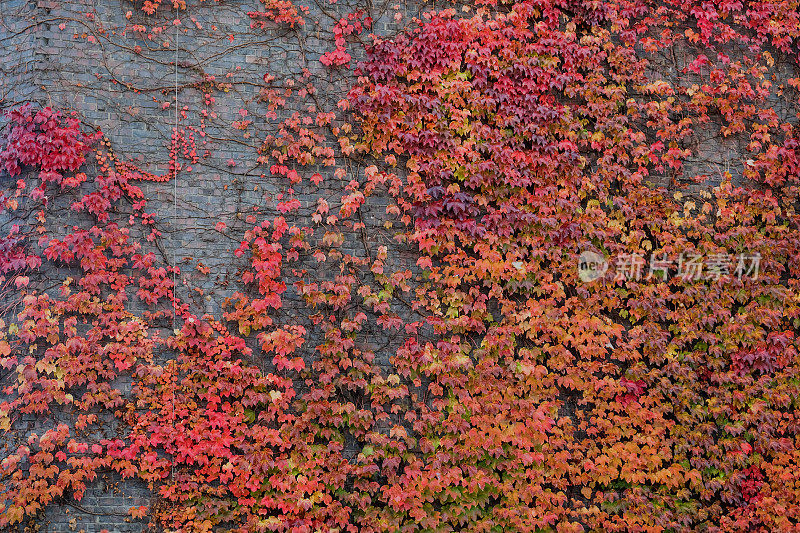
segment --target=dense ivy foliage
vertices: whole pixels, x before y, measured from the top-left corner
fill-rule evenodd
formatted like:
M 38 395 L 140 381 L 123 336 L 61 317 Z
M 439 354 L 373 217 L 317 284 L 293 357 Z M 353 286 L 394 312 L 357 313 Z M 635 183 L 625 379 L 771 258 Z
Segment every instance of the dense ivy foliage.
M 160 237 L 138 182 L 169 180 L 191 157 L 186 130 L 174 130 L 170 173 L 151 175 L 116 157 L 103 136 L 82 134 L 77 120 L 27 106 L 12 112 L 0 163 L 16 183 L 2 194 L 4 213 L 21 221 L 0 243 L 0 272 L 11 314 L 3 325 L 0 364 L 6 372 L 0 426 L 10 435 L 0 468 L 0 525 L 15 524 L 61 498 L 81 498 L 87 483 L 106 470 L 149 482 L 160 498 L 156 506 L 130 510 L 171 531 L 322 531 L 791 531 L 800 519 L 799 364 L 795 333 L 800 325 L 797 95 L 800 78 L 775 76 L 777 62 L 795 73 L 800 59 L 798 2 L 530 0 L 430 12 L 393 39 L 373 39 L 337 112 L 319 110 L 283 120 L 253 159 L 290 184 L 271 217 L 253 214 L 235 256 L 246 260 L 241 284 L 221 317 L 199 316 L 173 292 L 177 272 L 147 248 Z M 347 159 L 361 161 L 364 174 L 348 183 L 335 207 L 321 195 L 309 221 L 302 216 L 292 186 L 323 181 L 319 164 L 341 179 Z M 387 197 L 385 228 L 396 244 L 353 254 L 342 245 L 365 228 L 360 214 L 371 197 Z M 742 160 L 715 176 L 697 176 L 692 165 L 708 146 L 697 141 L 706 135 L 743 142 Z M 370 29 L 373 19 L 362 10 L 333 24 L 334 47 L 318 60 L 332 69 L 349 68 L 348 37 Z M 307 10 L 287 2 L 263 2 L 265 11 L 250 14 L 252 24 L 304 25 Z M 85 225 L 63 235 L 52 231 L 53 200 L 69 194 Z M 595 280 L 580 278 L 579 259 L 587 250 L 609 261 L 609 270 Z M 304 299 L 307 321 L 301 323 L 284 314 L 289 289 Z M 285 106 L 290 91 L 264 90 L 265 114 Z M 47 266 L 71 273 L 54 286 L 36 282 Z M 401 338 L 388 355 L 378 342 L 383 335 Z M 398 260 L 401 247 L 413 247 L 415 265 Z M 157 14 L 160 1 L 147 1 L 143 10 Z M 301 77 L 302 98 L 315 90 Z M 666 69 L 659 58 L 681 56 Z

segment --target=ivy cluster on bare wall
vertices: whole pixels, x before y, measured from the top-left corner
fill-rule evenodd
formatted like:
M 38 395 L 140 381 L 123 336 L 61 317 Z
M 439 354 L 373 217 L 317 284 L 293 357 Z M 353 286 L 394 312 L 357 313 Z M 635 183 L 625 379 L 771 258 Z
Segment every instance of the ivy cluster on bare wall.
M 200 315 L 173 291 L 180 272 L 149 249 L 160 237 L 141 184 L 168 180 L 197 157 L 192 132 L 176 128 L 169 150 L 172 163 L 165 175 L 153 175 L 114 155 L 111 141 L 54 110 L 25 106 L 9 113 L 0 160 L 8 185 L 0 198 L 4 216 L 19 221 L 0 240 L 0 285 L 8 311 L 0 329 L 1 427 L 7 436 L 0 466 L 0 526 L 36 519 L 47 505 L 68 498 L 80 500 L 88 484 L 107 471 L 149 483 L 158 501 L 129 511 L 169 531 L 793 531 L 800 520 L 800 380 L 796 333 L 800 325 L 797 103 L 800 75 L 776 76 L 776 63 L 798 74 L 800 23 L 797 2 L 528 0 L 514 3 L 484 2 L 426 13 L 393 38 L 373 37 L 363 62 L 354 65 L 351 39 L 372 29 L 373 14 L 359 10 L 330 24 L 331 48 L 315 61 L 353 75 L 336 109 L 296 113 L 278 124 L 252 159 L 288 186 L 271 217 L 253 213 L 234 257 L 245 262 L 240 285 L 220 316 Z M 742 139 L 741 175 L 694 176 L 698 136 Z M 364 230 L 363 210 L 378 197 L 386 199 L 384 228 L 392 240 L 415 250 L 415 265 L 399 261 L 390 245 L 355 253 L 344 243 Z M 252 25 L 303 27 L 310 10 L 287 1 L 262 0 L 263 11 L 248 13 Z M 322 193 L 307 217 L 293 188 L 342 177 L 353 160 L 364 170 L 333 199 Z M 316 91 L 305 72 L 294 90 L 262 90 L 267 117 Z M 83 226 L 57 231 L 55 203 L 66 196 Z M 286 319 L 287 292 L 301 296 L 307 320 Z M 147 1 L 141 9 L 152 15 L 171 7 L 189 12 L 193 6 Z M 384 354 L 375 339 L 390 335 L 403 341 Z M 681 56 L 667 70 L 656 59 Z M 46 270 L 69 275 L 42 278 Z

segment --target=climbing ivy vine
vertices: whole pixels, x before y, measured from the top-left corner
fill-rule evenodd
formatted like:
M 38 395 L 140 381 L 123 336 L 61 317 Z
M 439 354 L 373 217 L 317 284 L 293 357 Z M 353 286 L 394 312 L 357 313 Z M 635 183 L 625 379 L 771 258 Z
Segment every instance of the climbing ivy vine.
M 284 188 L 269 210 L 253 210 L 232 259 L 241 263 L 238 284 L 217 316 L 201 313 L 175 290 L 182 271 L 159 254 L 158 213 L 148 212 L 147 186 L 191 177 L 188 167 L 200 160 L 206 131 L 178 125 L 173 130 L 166 173 L 151 173 L 115 154 L 113 139 L 56 110 L 27 105 L 9 111 L 0 158 L 5 187 L 0 200 L 9 229 L 0 240 L 0 284 L 5 311 L 0 334 L 3 395 L 0 424 L 6 435 L 0 467 L 0 526 L 36 519 L 48 505 L 82 498 L 88 484 L 107 472 L 148 483 L 158 500 L 129 512 L 169 531 L 792 531 L 800 518 L 800 443 L 798 439 L 800 226 L 798 216 L 798 2 L 526 0 L 447 5 L 414 18 L 396 36 L 366 36 L 378 15 L 365 8 L 329 22 L 331 48 L 313 59 L 348 81 L 333 105 L 296 106 L 320 95 L 308 69 L 276 89 L 274 73 L 264 73 L 258 112 L 275 123 L 250 160 Z M 262 1 L 263 11 L 246 13 L 252 28 L 301 32 L 316 11 L 289 1 Z M 742 146 L 732 167 L 700 171 L 700 160 L 729 139 Z M 137 15 L 157 17 L 171 9 L 186 19 L 194 6 L 146 1 Z M 213 114 L 214 93 L 229 87 L 205 77 L 201 117 Z M 383 240 L 369 239 L 364 218 L 378 205 Z M 321 191 L 309 209 L 295 190 L 302 186 Z M 232 128 L 249 132 L 253 116 L 243 109 Z M 66 205 L 79 225 L 64 229 L 58 218 Z M 336 179 L 343 185 L 334 199 L 320 185 Z M 130 31 L 159 36 L 165 28 L 140 26 Z M 587 278 L 586 253 L 599 264 Z

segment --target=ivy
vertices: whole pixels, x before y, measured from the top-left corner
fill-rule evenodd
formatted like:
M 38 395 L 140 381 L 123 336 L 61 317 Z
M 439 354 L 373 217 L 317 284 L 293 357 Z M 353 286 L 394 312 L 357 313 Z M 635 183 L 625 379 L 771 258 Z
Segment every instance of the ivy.
M 481 3 L 422 14 L 391 39 L 372 36 L 362 62 L 348 42 L 374 26 L 373 12 L 365 8 L 331 20 L 332 47 L 318 61 L 349 78 L 335 111 L 312 105 L 318 90 L 307 67 L 291 80 L 265 73 L 257 107 L 274 127 L 259 140 L 251 162 L 282 184 L 271 211 L 255 209 L 244 217 L 245 231 L 215 220 L 216 230 L 237 240 L 238 281 L 219 316 L 202 315 L 175 291 L 181 272 L 159 254 L 158 214 L 147 212 L 146 182 L 165 183 L 205 157 L 205 128 L 175 127 L 165 174 L 151 174 L 114 154 L 110 140 L 73 117 L 27 105 L 8 112 L 0 165 L 7 176 L 0 206 L 13 225 L 0 242 L 0 283 L 6 311 L 0 329 L 1 427 L 6 433 L 0 470 L 0 526 L 16 525 L 64 498 L 80 501 L 89 483 L 108 472 L 149 483 L 158 503 L 129 511 L 164 529 L 179 531 L 789 531 L 800 520 L 797 429 L 800 235 L 798 231 L 797 80 L 774 77 L 776 61 L 793 72 L 798 68 L 797 6 L 790 2 L 527 1 Z M 262 2 L 264 11 L 248 13 L 251 29 L 298 32 L 312 20 L 309 9 L 288 2 Z M 700 139 L 709 133 L 744 146 L 737 171 L 699 172 Z M 198 117 L 213 119 L 214 92 L 231 88 L 206 75 L 198 86 L 204 97 Z M 606 261 L 603 272 L 586 280 L 578 267 L 586 251 Z M 230 126 L 249 140 L 255 121 L 244 107 Z M 760 272 L 742 273 L 741 254 L 760 258 Z M 64 227 L 57 213 L 66 205 L 80 225 Z M 707 259 L 699 273 L 687 275 L 693 256 Z M 147 1 L 142 17 L 164 10 L 161 2 Z M 644 270 L 622 258 L 649 258 Z M 379 205 L 381 224 L 366 225 Z M 383 228 L 377 245 L 365 232 Z M 338 195 L 322 187 L 342 182 Z

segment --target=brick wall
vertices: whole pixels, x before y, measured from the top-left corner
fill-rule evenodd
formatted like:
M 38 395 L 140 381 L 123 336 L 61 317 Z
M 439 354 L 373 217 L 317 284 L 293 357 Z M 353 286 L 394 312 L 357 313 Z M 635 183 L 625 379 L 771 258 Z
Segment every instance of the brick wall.
M 207 109 L 218 116 L 205 121 L 205 138 L 195 135 L 199 152 L 209 152 L 173 182 L 145 184 L 145 190 L 164 236 L 162 259 L 179 264 L 183 271 L 179 295 L 193 304 L 198 311 L 218 314 L 223 300 L 237 288 L 237 262 L 231 259 L 243 233 L 250 225 L 244 218 L 257 207 L 262 214 L 273 212 L 275 196 L 285 189 L 285 180 L 271 177 L 268 169 L 255 163 L 261 139 L 274 132 L 277 121 L 264 119 L 264 104 L 258 97 L 265 73 L 275 75 L 275 86 L 309 68 L 322 110 L 332 109 L 347 84 L 347 75 L 321 65 L 318 56 L 332 48 L 330 28 L 339 16 L 366 5 L 346 0 L 309 4 L 308 24 L 297 30 L 250 28 L 246 12 L 260 8 L 258 0 L 188 1 L 188 11 L 179 13 L 182 22 L 176 37 L 171 28 L 151 40 L 128 29 L 124 38 L 120 32 L 133 24 L 153 26 L 153 18 L 140 13 L 141 2 L 125 0 L 1 0 L 0 5 L 0 39 L 5 52 L 0 58 L 0 106 L 7 108 L 28 100 L 61 109 L 77 111 L 84 122 L 104 130 L 119 156 L 158 174 L 167 170 L 170 137 L 175 121 L 175 85 L 179 110 L 188 110 L 179 126 L 201 130 L 199 110 Z M 142 483 L 107 476 L 93 483 L 79 504 L 53 505 L 30 529 L 46 532 L 132 532 L 146 530 L 145 522 L 127 518 L 128 507 L 151 504 L 152 495 Z M 700 135 L 700 155 L 689 162 L 690 173 L 729 171 L 741 174 L 741 169 L 728 164 L 743 150 L 739 140 Z M 413 265 L 414 254 L 393 244 L 388 233 L 380 230 L 385 199 L 376 196 L 364 210 L 365 240 L 354 234 L 344 249 L 360 255 L 365 243 L 374 249 L 379 243 L 396 247 L 391 257 Z M 425 8 L 425 4 L 367 3 L 376 19 L 373 32 L 389 36 L 410 18 Z M 360 169 L 352 164 L 343 178 L 334 177 L 330 168 L 315 168 L 324 175 L 323 189 L 298 187 L 303 213 L 311 213 L 319 196 L 334 200 Z M 231 126 L 244 108 L 253 122 L 248 136 Z M 206 108 L 201 83 L 215 77 L 214 104 Z M 174 15 L 167 0 L 158 16 L 170 27 Z M 195 267 L 199 261 L 211 269 L 211 275 L 202 275 Z M 286 320 L 302 320 L 291 305 Z M 224 221 L 229 230 L 219 233 L 214 225 Z M 288 116 L 296 109 L 282 109 L 279 120 Z M 680 75 L 676 68 L 664 73 L 667 77 Z M 402 14 L 402 22 L 395 22 L 394 13 Z M 387 358 L 391 345 L 381 355 Z M 319 276 L 330 274 L 321 268 Z
M 5 0 L 0 3 L 0 38 L 6 51 L 0 59 L 0 107 L 5 109 L 30 101 L 66 111 L 76 111 L 84 122 L 100 129 L 109 137 L 116 154 L 150 172 L 167 173 L 170 139 L 175 122 L 176 81 L 178 109 L 187 111 L 179 120 L 179 127 L 200 130 L 200 109 L 217 114 L 205 122 L 205 139 L 195 134 L 198 152 L 209 152 L 188 171 L 179 174 L 176 182 L 144 184 L 150 212 L 156 212 L 157 226 L 164 234 L 159 251 L 164 262 L 178 264 L 183 271 L 178 296 L 192 302 L 196 311 L 218 314 L 223 299 L 237 289 L 237 262 L 232 257 L 244 231 L 253 225 L 244 220 L 256 207 L 263 216 L 274 212 L 275 196 L 286 189 L 286 178 L 273 178 L 266 167 L 255 163 L 262 138 L 275 131 L 275 124 L 297 110 L 290 105 L 271 121 L 264 118 L 265 105 L 258 97 L 266 73 L 275 76 L 274 87 L 309 68 L 321 111 L 332 110 L 346 88 L 348 73 L 328 69 L 317 60 L 321 54 L 332 49 L 331 28 L 337 18 L 364 5 L 344 0 L 311 4 L 306 26 L 292 30 L 281 27 L 251 29 L 247 12 L 264 8 L 258 0 L 188 1 L 188 9 L 177 14 L 183 20 L 176 36 L 171 26 L 175 15 L 168 0 L 154 17 L 140 12 L 142 1 L 114 0 Z M 91 484 L 82 501 L 49 506 L 44 514 L 21 529 L 49 532 L 139 532 L 147 529 L 145 521 L 129 519 L 128 508 L 150 504 L 154 499 L 145 484 L 108 475 Z M 334 201 L 360 170 L 351 164 L 345 177 L 335 179 L 330 168 L 313 168 L 324 175 L 323 187 L 296 187 L 302 213 L 312 213 L 320 195 Z M 363 211 L 368 230 L 345 245 L 345 252 L 363 254 L 362 235 L 373 250 L 379 244 L 393 245 L 386 233 L 378 231 L 387 201 L 378 197 Z M 373 32 L 388 36 L 399 28 L 393 13 L 402 12 L 404 22 L 423 8 L 420 4 L 369 4 L 376 19 Z M 152 28 L 160 20 L 168 29 L 151 40 L 129 29 L 136 23 Z M 206 107 L 200 84 L 212 75 L 217 86 L 212 92 L 215 103 Z M 246 109 L 252 123 L 248 138 L 231 124 Z M 290 290 L 285 314 L 288 321 L 302 319 Z M 414 255 L 399 249 L 392 257 L 413 263 Z M 199 261 L 212 270 L 205 276 L 195 268 Z M 219 220 L 229 227 L 224 233 L 214 229 Z M 70 216 L 64 216 L 64 227 L 76 223 Z

